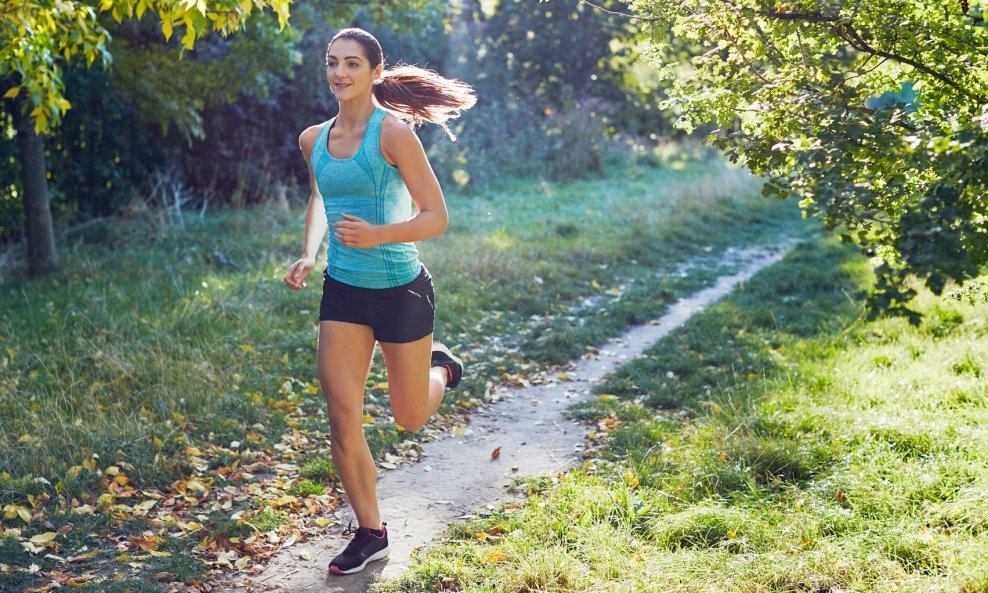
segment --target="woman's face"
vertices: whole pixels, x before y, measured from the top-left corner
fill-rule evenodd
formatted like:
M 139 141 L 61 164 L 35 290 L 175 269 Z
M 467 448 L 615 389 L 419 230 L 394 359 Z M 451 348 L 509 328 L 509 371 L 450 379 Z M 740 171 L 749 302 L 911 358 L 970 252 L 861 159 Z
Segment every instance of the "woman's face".
M 383 69 L 383 64 L 372 69 L 362 45 L 357 41 L 350 39 L 339 39 L 330 45 L 327 55 L 327 80 L 331 89 L 338 101 L 343 101 L 357 97 L 369 92 L 373 83 L 380 75 Z

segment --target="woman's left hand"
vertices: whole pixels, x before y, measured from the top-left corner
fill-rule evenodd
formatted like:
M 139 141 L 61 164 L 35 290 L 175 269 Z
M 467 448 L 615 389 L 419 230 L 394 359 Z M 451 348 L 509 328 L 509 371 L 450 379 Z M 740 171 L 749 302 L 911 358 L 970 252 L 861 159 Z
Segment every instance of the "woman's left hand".
M 342 216 L 343 220 L 335 224 L 335 236 L 345 247 L 360 248 L 366 248 L 379 244 L 380 242 L 377 237 L 377 227 L 356 216 L 350 215 L 343 213 Z

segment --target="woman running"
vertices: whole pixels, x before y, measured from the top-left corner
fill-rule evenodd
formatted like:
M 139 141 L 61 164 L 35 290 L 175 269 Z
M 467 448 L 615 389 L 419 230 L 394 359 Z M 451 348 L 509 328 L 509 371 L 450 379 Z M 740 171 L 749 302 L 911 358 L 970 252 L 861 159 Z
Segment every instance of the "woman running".
M 289 267 L 283 282 L 292 290 L 303 289 L 327 230 L 331 227 L 320 314 L 317 360 L 318 375 L 327 403 L 333 460 L 358 523 L 352 541 L 328 566 L 332 574 L 352 574 L 389 554 L 386 524 L 382 522 L 376 495 L 376 468 L 363 433 L 363 393 L 376 342 L 385 360 L 393 418 L 405 430 L 418 430 L 439 407 L 446 389 L 455 387 L 461 379 L 464 364 L 443 345 L 432 341 L 436 306 L 431 275 L 419 259 L 414 242 L 443 234 L 449 221 L 442 191 L 412 125 L 426 120 L 449 130 L 445 123 L 476 103 L 472 87 L 421 68 L 406 66 L 386 70 L 379 41 L 366 31 L 350 27 L 335 34 L 326 52 L 327 80 L 339 104 L 338 116 L 302 131 L 299 144 L 309 170 L 310 196 L 305 217 L 305 236 L 301 257 Z

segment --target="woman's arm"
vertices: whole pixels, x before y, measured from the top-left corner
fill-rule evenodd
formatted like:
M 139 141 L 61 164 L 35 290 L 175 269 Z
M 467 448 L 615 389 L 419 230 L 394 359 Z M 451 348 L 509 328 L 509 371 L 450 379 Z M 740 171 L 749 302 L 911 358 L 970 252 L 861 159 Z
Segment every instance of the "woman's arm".
M 419 211 L 417 215 L 406 221 L 383 225 L 372 225 L 357 217 L 344 214 L 344 220 L 335 224 L 335 232 L 338 239 L 347 247 L 369 247 L 377 244 L 412 242 L 440 235 L 447 229 L 448 215 L 441 188 L 418 137 L 411 127 L 389 114 L 382 124 L 380 146 L 382 154 L 386 160 L 396 166 Z
M 305 216 L 305 233 L 302 253 L 297 261 L 289 267 L 284 280 L 287 287 L 294 290 L 299 290 L 305 287 L 304 279 L 312 270 L 328 226 L 322 197 L 319 192 L 310 161 L 313 147 L 319 132 L 319 126 L 313 126 L 303 131 L 299 138 L 300 147 L 309 173 L 310 193 Z

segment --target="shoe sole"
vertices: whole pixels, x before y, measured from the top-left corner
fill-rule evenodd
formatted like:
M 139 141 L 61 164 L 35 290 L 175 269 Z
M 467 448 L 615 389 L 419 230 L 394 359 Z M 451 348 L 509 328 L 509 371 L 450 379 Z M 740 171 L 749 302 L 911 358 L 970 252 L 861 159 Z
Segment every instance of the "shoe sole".
M 332 565 L 329 568 L 329 574 L 344 575 L 353 574 L 362 571 L 368 563 L 373 561 L 383 559 L 389 556 L 390 551 L 389 547 L 386 547 L 371 556 L 358 566 L 348 570 L 344 570 Z

